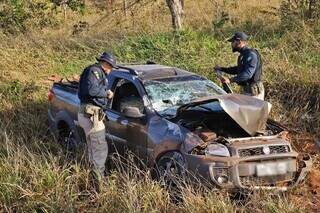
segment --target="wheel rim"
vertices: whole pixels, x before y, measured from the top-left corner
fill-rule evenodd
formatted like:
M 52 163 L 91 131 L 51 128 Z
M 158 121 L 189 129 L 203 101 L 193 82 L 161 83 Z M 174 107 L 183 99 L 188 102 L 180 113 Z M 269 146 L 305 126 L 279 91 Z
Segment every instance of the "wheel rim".
M 177 153 L 178 155 L 179 156 L 175 155 L 171 158 L 167 157 L 162 159 L 159 163 L 158 169 L 159 175 L 159 179 L 162 184 L 170 187 L 171 186 L 176 186 L 176 184 L 177 180 L 183 178 L 185 173 L 184 172 L 184 162 L 180 160 L 182 159 L 179 153 Z

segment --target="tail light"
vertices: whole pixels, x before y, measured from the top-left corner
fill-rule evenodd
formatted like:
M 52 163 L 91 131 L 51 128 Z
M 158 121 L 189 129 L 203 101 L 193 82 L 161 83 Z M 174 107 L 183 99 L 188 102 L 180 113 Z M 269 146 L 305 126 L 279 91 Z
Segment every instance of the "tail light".
M 54 95 L 54 93 L 51 88 L 48 93 L 48 100 L 49 102 L 53 99 Z

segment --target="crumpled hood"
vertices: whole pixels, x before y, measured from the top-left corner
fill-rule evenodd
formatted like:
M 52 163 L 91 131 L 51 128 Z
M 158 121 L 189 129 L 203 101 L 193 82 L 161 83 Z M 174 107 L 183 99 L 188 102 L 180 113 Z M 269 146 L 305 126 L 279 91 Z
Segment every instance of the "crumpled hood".
M 244 95 L 236 94 L 225 94 L 227 95 L 212 96 L 196 100 L 191 103 L 181 106 L 178 110 L 177 115 L 179 115 L 182 111 L 186 110 L 191 107 L 214 101 L 218 101 L 225 112 L 241 127 L 249 134 L 253 137 L 256 133 L 265 129 L 269 113 L 272 105 L 268 102 L 260 100 L 256 98 Z

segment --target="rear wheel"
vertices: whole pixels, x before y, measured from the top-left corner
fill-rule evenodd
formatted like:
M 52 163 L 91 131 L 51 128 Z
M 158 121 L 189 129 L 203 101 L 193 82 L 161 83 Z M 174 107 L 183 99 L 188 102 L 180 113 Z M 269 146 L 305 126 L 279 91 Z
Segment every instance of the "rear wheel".
M 61 135 L 60 140 L 62 146 L 68 151 L 75 151 L 77 143 L 76 138 L 75 140 L 74 132 L 69 129 L 67 130 L 66 131 L 66 132 Z
M 77 129 L 74 127 L 70 127 L 69 125 L 65 124 L 61 124 L 59 128 L 59 134 L 58 141 L 65 151 L 75 153 L 78 151 L 81 145 L 81 139 L 79 136 Z

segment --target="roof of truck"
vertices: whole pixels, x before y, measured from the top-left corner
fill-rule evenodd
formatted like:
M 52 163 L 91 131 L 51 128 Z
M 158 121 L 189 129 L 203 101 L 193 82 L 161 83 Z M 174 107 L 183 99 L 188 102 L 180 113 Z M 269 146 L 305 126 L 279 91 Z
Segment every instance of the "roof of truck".
M 131 69 L 131 74 L 136 75 L 142 80 L 149 80 L 153 79 L 162 78 L 172 77 L 179 76 L 193 75 L 195 74 L 178 68 L 163 65 L 155 64 L 148 64 L 146 65 L 127 65 L 124 67 Z M 121 67 L 119 70 L 120 71 L 128 72 L 129 71 Z

